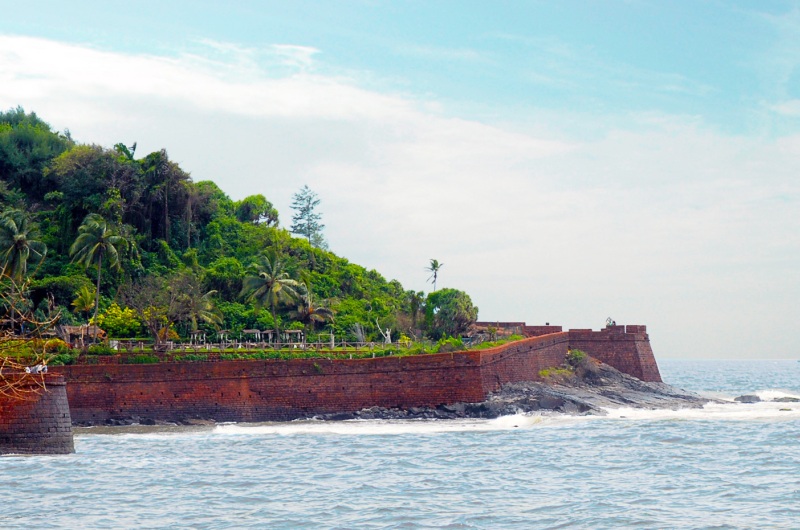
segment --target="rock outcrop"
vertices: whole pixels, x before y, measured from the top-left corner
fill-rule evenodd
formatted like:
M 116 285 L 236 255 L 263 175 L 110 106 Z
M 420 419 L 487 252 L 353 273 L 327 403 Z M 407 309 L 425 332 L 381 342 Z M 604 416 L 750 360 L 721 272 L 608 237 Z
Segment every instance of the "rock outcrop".
M 434 407 L 415 407 L 408 409 L 373 407 L 352 413 L 339 413 L 314 416 L 318 419 L 329 420 L 364 419 L 427 419 L 494 418 L 505 415 L 543 411 L 551 411 L 569 414 L 586 414 L 605 415 L 608 408 L 629 407 L 655 409 L 700 408 L 710 400 L 691 392 L 685 391 L 664 383 L 644 382 L 595 360 L 590 360 L 571 374 L 556 375 L 546 382 L 528 382 L 505 384 L 500 391 L 490 394 L 486 400 L 476 403 L 458 403 Z

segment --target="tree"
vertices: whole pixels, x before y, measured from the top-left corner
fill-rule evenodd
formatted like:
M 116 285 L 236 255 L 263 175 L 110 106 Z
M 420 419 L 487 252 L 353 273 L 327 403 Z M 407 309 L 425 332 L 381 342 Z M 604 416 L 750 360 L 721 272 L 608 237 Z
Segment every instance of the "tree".
M 423 304 L 425 300 L 424 292 L 420 291 L 416 292 L 412 290 L 406 293 L 407 301 L 408 302 L 412 320 L 412 329 L 416 331 L 417 325 L 417 319 L 419 311 Z
M 84 313 L 88 314 L 95 305 L 95 294 L 89 286 L 85 285 L 80 288 L 76 294 L 76 298 L 72 301 L 71 305 L 73 306 L 76 313 Z
M 472 305 L 470 297 L 462 291 L 445 287 L 442 291 L 429 293 L 426 304 L 426 322 L 430 333 L 435 339 L 444 336 L 457 336 L 467 331 L 472 324 L 477 320 L 478 308 Z
M 79 235 L 70 248 L 70 255 L 74 261 L 82 264 L 87 268 L 96 265 L 97 269 L 96 298 L 93 318 L 96 322 L 99 306 L 100 285 L 101 271 L 104 257 L 106 257 L 109 268 L 120 270 L 120 264 L 119 251 L 127 248 L 130 243 L 127 239 L 119 235 L 116 230 L 108 225 L 103 217 L 97 214 L 89 214 L 78 229 Z M 97 333 L 97 328 L 95 328 L 95 336 Z
M 307 337 L 309 328 L 313 331 L 316 322 L 322 322 L 333 319 L 333 311 L 323 305 L 314 302 L 311 290 L 307 283 L 301 283 L 297 291 L 298 292 L 297 307 L 291 314 L 292 318 L 303 323 L 305 327 Z
M 321 232 L 325 225 L 320 223 L 321 218 L 321 214 L 317 213 L 316 209 L 320 203 L 318 196 L 305 184 L 302 189 L 293 196 L 292 209 L 296 211 L 292 218 L 291 232 L 306 237 L 311 245 L 320 248 L 326 248 L 327 244 Z
M 425 269 L 432 273 L 428 280 L 432 282 L 434 287 L 434 293 L 436 290 L 436 284 L 438 276 L 439 270 L 443 267 L 444 263 L 440 263 L 435 259 L 430 259 L 430 265 Z
M 218 327 L 222 322 L 222 317 L 215 305 L 213 297 L 218 292 L 214 290 L 206 292 L 202 289 L 200 279 L 192 272 L 187 271 L 176 274 L 168 280 L 168 287 L 172 294 L 170 298 L 174 300 L 171 306 L 170 317 L 177 321 L 190 321 L 192 331 L 198 331 L 198 321 L 202 321 Z
M 264 223 L 268 226 L 278 225 L 278 212 L 271 203 L 261 194 L 246 197 L 236 205 L 236 216 L 239 221 L 256 224 Z
M 2 266 L 2 275 L 15 279 L 18 284 L 27 276 L 27 269 L 28 261 L 32 257 L 40 263 L 45 257 L 47 250 L 46 245 L 37 239 L 38 235 L 38 228 L 30 219 L 28 214 L 20 210 L 13 209 L 4 212 L 0 217 L 0 262 Z
M 45 244 L 37 240 L 38 230 L 35 224 L 31 222 L 30 217 L 24 212 L 20 210 L 8 210 L 0 216 L 0 262 L 3 271 L 0 275 L 11 279 L 11 297 L 15 297 L 15 290 L 22 287 L 23 281 L 27 276 L 28 261 L 32 257 L 41 263 L 47 253 L 47 248 Z M 13 304 L 10 311 L 12 328 L 15 324 L 15 307 Z
M 275 335 L 277 340 L 279 329 L 276 311 L 279 304 L 293 300 L 297 297 L 298 282 L 290 278 L 285 269 L 284 263 L 277 257 L 273 255 L 272 257 L 263 255 L 257 274 L 246 277 L 243 281 L 243 287 L 241 295 L 249 302 L 253 302 L 257 308 L 269 306 L 273 318 Z
M 156 346 L 161 344 L 162 336 L 160 332 L 164 328 L 169 329 L 169 321 L 170 307 L 172 300 L 172 292 L 168 287 L 164 278 L 150 274 L 134 282 L 128 282 L 121 287 L 120 292 L 124 304 L 136 311 L 141 322 L 153 338 Z
M 0 113 L 0 178 L 8 184 L 9 190 L 22 189 L 30 200 L 41 201 L 45 194 L 52 190 L 54 183 L 43 177 L 50 161 L 71 146 L 73 142 L 68 136 L 52 131 L 49 125 L 38 117 L 35 113 L 26 114 L 21 107 Z

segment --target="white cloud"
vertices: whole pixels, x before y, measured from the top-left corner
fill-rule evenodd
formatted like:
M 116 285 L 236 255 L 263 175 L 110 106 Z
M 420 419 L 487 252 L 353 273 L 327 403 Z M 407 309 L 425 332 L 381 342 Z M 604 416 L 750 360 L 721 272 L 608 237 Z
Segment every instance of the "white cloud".
M 800 100 L 796 99 L 792 99 L 770 106 L 771 110 L 783 115 L 794 117 L 800 117 Z
M 634 127 L 607 130 L 594 141 L 554 141 L 545 135 L 443 115 L 437 101 L 423 101 L 365 90 L 353 79 L 314 74 L 317 49 L 285 45 L 262 51 L 209 42 L 210 53 L 164 57 L 121 54 L 39 39 L 0 35 L 0 107 L 25 106 L 60 128 L 69 127 L 80 141 L 105 144 L 138 141 L 141 154 L 164 147 L 197 180 L 212 179 L 235 198 L 261 192 L 274 201 L 287 221 L 291 194 L 306 183 L 320 194 L 328 238 L 338 253 L 401 281 L 408 288 L 429 290 L 423 268 L 431 257 L 446 263 L 439 284 L 469 291 L 485 318 L 560 323 L 575 327 L 600 326 L 608 315 L 620 322 L 649 324 L 656 354 L 694 356 L 782 356 L 800 347 L 796 323 L 800 281 L 796 266 L 800 253 L 798 221 L 800 142 L 795 136 L 774 141 L 717 135 L 690 117 L 637 116 Z M 557 114 L 534 126 L 537 132 L 559 131 Z M 775 350 L 761 351 L 765 334 L 774 338 Z M 277 76 L 270 68 L 277 63 L 291 68 Z

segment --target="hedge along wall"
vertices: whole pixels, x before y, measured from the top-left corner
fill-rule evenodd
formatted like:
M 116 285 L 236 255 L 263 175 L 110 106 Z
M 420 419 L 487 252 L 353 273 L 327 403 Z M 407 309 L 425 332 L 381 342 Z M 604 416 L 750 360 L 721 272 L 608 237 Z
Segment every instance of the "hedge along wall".
M 53 368 L 66 376 L 73 422 L 79 423 L 101 423 L 107 419 L 136 417 L 164 421 L 179 421 L 192 418 L 202 418 L 220 421 L 254 421 L 287 420 L 314 414 L 354 411 L 373 406 L 408 408 L 416 406 L 433 406 L 457 402 L 479 402 L 503 383 L 537 379 L 539 369 L 562 364 L 567 348 L 567 333 L 555 337 L 536 337 L 490 350 L 401 357 L 350 360 L 342 359 L 263 360 L 172 363 L 137 365 L 78 365 Z
M 64 376 L 54 374 L 40 375 L 22 374 L 14 377 L 22 380 L 21 384 L 24 391 L 24 399 L 12 398 L 8 396 L 0 395 L 0 454 L 16 453 L 21 454 L 65 454 L 74 452 L 73 434 Z

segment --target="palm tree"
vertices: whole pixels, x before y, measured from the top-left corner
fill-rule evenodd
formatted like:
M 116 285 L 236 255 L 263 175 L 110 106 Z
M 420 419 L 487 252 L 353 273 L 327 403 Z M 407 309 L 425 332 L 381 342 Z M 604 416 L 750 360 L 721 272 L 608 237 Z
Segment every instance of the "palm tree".
M 71 304 L 74 308 L 74 312 L 79 313 L 84 313 L 88 314 L 94 306 L 95 302 L 95 294 L 91 288 L 87 285 L 83 285 L 76 293 L 76 297 Z
M 198 298 L 194 313 L 191 320 L 192 324 L 192 331 L 197 331 L 198 326 L 196 321 L 199 319 L 209 324 L 214 325 L 218 330 L 223 321 L 222 313 L 217 308 L 212 297 L 218 292 L 215 290 L 211 290 Z
M 43 242 L 37 240 L 38 234 L 37 226 L 31 220 L 27 213 L 16 209 L 5 211 L 0 217 L 0 262 L 2 269 L 0 276 L 9 278 L 11 285 L 11 299 L 15 301 L 14 292 L 17 287 L 22 287 L 23 280 L 27 275 L 28 260 L 32 257 L 41 263 L 46 255 L 47 247 Z M 11 312 L 12 330 L 15 324 L 15 309 L 12 303 Z
M 282 302 L 289 302 L 297 297 L 298 282 L 290 278 L 284 267 L 283 262 L 275 256 L 270 257 L 265 255 L 261 260 L 257 275 L 245 277 L 243 281 L 243 287 L 241 295 L 246 297 L 246 301 L 255 303 L 257 309 L 269 305 L 273 319 L 276 341 L 279 333 L 279 329 L 276 312 L 278 304 Z
M 0 217 L 0 261 L 2 265 L 2 275 L 14 279 L 19 283 L 27 274 L 27 265 L 30 258 L 34 258 L 41 262 L 46 254 L 47 248 L 44 243 L 35 239 L 38 235 L 38 228 L 30 219 L 27 213 L 20 210 L 13 209 L 5 212 Z
M 436 290 L 436 284 L 438 276 L 438 273 L 444 264 L 439 262 L 435 259 L 430 259 L 430 265 L 425 269 L 432 273 L 428 280 L 428 281 L 432 281 L 434 288 L 434 293 Z
M 215 326 L 221 325 L 223 319 L 212 297 L 218 293 L 215 289 L 204 293 L 200 280 L 194 272 L 186 271 L 175 275 L 170 279 L 168 289 L 172 292 L 173 308 L 171 312 L 178 320 L 191 322 L 191 331 L 198 331 L 198 321 L 202 321 Z
M 417 292 L 413 291 L 407 291 L 407 301 L 408 301 L 412 319 L 412 330 L 416 331 L 417 325 L 417 319 L 419 311 L 422 306 L 424 302 L 425 298 L 424 292 L 420 291 Z
M 323 305 L 317 305 L 313 300 L 311 291 L 307 283 L 301 283 L 298 292 L 298 300 L 297 309 L 291 312 L 291 316 L 304 324 L 306 337 L 309 329 L 313 330 L 316 322 L 322 322 L 326 320 L 332 320 L 334 315 L 332 310 Z
M 96 265 L 97 269 L 97 280 L 95 298 L 95 307 L 93 319 L 96 323 L 99 306 L 100 285 L 101 271 L 104 257 L 107 257 L 108 266 L 119 271 L 120 267 L 119 251 L 128 248 L 129 240 L 118 234 L 114 228 L 108 225 L 105 219 L 97 213 L 88 214 L 78 230 L 79 234 L 70 248 L 70 255 L 74 262 L 82 263 L 87 268 Z M 97 334 L 97 327 L 95 327 L 95 341 Z

